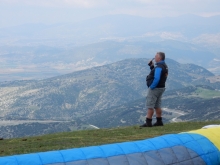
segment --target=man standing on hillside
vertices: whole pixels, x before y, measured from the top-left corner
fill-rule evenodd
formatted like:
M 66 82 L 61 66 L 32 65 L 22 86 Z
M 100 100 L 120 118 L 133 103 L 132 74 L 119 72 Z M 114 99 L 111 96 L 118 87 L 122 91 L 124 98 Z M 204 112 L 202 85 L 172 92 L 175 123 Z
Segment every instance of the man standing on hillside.
M 146 121 L 147 122 L 140 126 L 141 127 L 146 127 L 159 126 L 163 126 L 162 118 L 161 101 L 162 94 L 164 93 L 165 89 L 165 84 L 168 74 L 168 68 L 165 62 L 165 53 L 161 52 L 159 52 L 155 55 L 155 59 L 156 65 L 154 68 L 154 64 L 152 60 L 148 65 L 149 65 L 151 70 L 150 74 L 147 76 L 146 81 L 148 88 L 148 92 L 146 100 L 146 105 L 148 109 L 147 114 Z M 156 119 L 157 119 L 156 123 L 152 125 L 152 117 L 154 113 L 154 108 L 156 112 Z

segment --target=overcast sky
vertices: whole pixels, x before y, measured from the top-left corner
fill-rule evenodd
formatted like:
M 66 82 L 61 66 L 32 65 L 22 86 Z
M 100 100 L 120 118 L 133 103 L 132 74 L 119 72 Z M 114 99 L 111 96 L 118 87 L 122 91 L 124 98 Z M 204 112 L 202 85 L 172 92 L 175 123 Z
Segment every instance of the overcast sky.
M 0 0 L 0 27 L 5 27 L 23 24 L 28 23 L 44 23 L 48 24 L 68 22 L 74 22 L 83 20 L 99 16 L 111 14 L 123 14 L 136 15 L 146 17 L 163 17 L 170 16 L 174 17 L 185 14 L 194 14 L 208 17 L 206 16 L 220 15 L 220 0 Z

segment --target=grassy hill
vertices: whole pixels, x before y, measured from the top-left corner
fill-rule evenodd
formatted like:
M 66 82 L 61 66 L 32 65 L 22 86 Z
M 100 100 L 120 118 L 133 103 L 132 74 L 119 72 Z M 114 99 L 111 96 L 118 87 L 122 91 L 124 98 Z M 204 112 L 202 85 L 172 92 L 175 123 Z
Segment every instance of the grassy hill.
M 184 132 L 196 129 L 200 129 L 202 127 L 206 125 L 215 124 L 220 124 L 220 121 L 210 121 L 206 122 L 191 122 L 173 123 L 167 124 L 163 127 L 158 127 L 146 128 L 140 129 L 139 126 L 126 127 L 122 127 L 110 129 L 88 130 L 71 132 L 65 133 L 52 134 L 41 136 L 25 138 L 12 139 L 4 140 L 0 141 L 0 156 L 19 154 L 48 151 L 82 147 L 98 145 L 113 143 L 131 141 L 140 140 L 168 134 Z

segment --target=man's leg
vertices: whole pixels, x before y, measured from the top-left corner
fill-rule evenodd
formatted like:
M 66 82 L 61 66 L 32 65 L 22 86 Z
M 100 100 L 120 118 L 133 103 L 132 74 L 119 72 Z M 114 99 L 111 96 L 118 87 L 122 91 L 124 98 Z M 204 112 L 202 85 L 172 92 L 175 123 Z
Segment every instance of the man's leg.
M 155 108 L 156 112 L 156 117 L 162 117 L 162 112 L 161 108 Z
M 139 127 L 152 127 L 152 117 L 154 113 L 154 109 L 153 107 L 155 106 L 156 100 L 154 93 L 154 91 L 150 89 L 148 89 L 148 92 L 146 100 L 146 107 L 148 108 L 147 113 L 146 119 L 146 123 L 145 123 Z
M 161 108 L 155 108 L 156 112 L 156 120 L 157 120 L 155 124 L 152 125 L 154 126 L 163 126 L 162 117 L 162 112 Z
M 152 117 L 154 113 L 154 109 L 152 108 L 148 108 L 147 114 L 147 118 L 150 119 L 152 119 Z
M 154 109 L 152 108 L 148 108 L 146 118 L 146 123 L 145 123 L 139 127 L 152 127 L 152 117 L 154 113 Z
M 158 92 L 158 98 L 155 105 L 156 117 L 157 120 L 155 124 L 152 125 L 155 126 L 163 126 L 162 117 L 161 101 L 161 98 L 163 93 L 165 89 L 164 89 Z

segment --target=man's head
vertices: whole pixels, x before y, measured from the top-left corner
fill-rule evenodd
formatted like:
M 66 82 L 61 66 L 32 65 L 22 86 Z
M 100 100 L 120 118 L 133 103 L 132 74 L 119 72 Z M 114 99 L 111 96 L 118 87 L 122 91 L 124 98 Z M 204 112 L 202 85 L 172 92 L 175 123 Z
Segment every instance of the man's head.
M 157 54 L 155 56 L 155 62 L 157 63 L 161 61 L 164 61 L 165 59 L 165 53 L 163 52 L 157 52 Z

